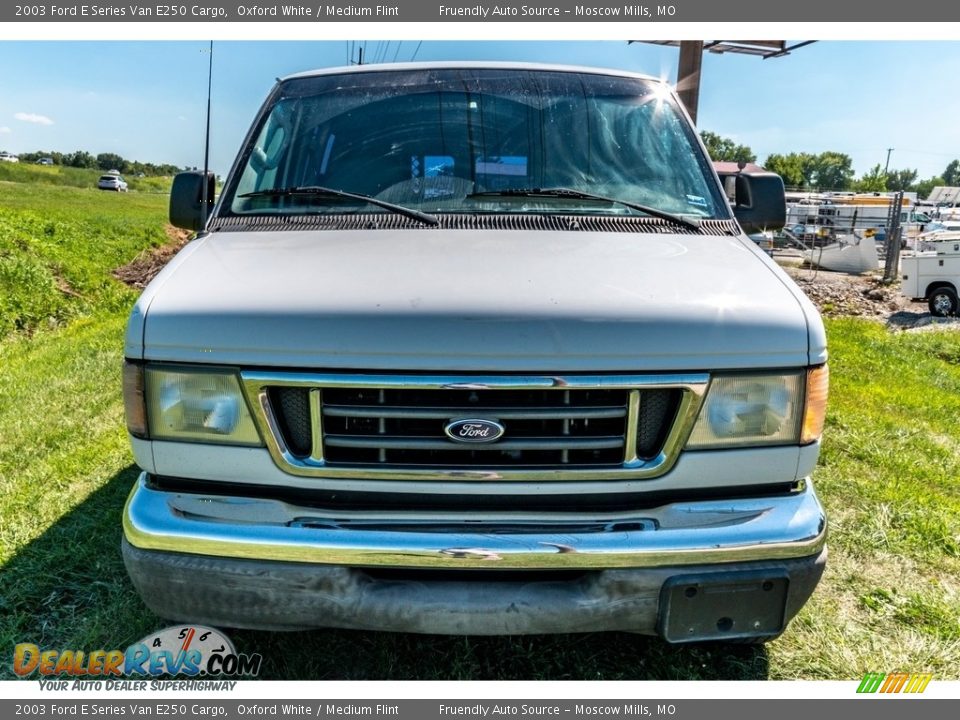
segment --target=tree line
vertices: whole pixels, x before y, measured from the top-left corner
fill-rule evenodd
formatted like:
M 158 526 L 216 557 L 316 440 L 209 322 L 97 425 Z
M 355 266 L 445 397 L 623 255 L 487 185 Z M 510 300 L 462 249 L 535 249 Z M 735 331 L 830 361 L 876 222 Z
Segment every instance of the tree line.
M 927 197 L 935 186 L 960 186 L 960 159 L 952 160 L 941 174 L 927 179 L 919 180 L 917 169 L 884 169 L 879 163 L 858 178 L 853 169 L 852 159 L 846 154 L 833 151 L 817 153 L 795 152 L 787 154 L 770 154 L 761 166 L 770 171 L 779 174 L 787 187 L 809 190 L 844 190 L 862 192 L 877 192 L 902 190 L 916 192 L 921 199 Z M 757 156 L 750 147 L 708 131 L 699 133 L 713 160 L 749 163 L 756 163 Z
M 177 166 L 170 164 L 157 164 L 126 159 L 115 153 L 102 153 L 95 155 L 83 150 L 73 152 L 63 153 L 55 151 L 42 151 L 23 153 L 18 154 L 20 161 L 26 163 L 35 163 L 46 158 L 51 159 L 54 165 L 87 169 L 97 169 L 103 171 L 116 170 L 123 174 L 151 176 L 167 176 L 176 174 L 182 169 Z

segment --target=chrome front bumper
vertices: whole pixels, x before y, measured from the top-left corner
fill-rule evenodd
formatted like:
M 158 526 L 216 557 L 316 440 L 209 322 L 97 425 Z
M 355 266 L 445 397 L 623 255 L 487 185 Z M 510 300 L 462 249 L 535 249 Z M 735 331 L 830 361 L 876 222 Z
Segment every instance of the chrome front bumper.
M 138 549 L 228 558 L 278 561 L 359 567 L 443 569 L 530 570 L 583 570 L 695 565 L 800 558 L 818 554 L 825 546 L 826 517 L 808 480 L 800 491 L 787 496 L 674 503 L 629 513 L 597 513 L 573 517 L 568 513 L 495 513 L 476 514 L 328 511 L 273 500 L 160 491 L 149 487 L 144 472 L 133 489 L 125 507 L 123 523 L 126 542 Z
M 159 491 L 150 487 L 145 473 L 132 490 L 125 509 L 123 555 L 129 575 L 145 603 L 162 618 L 224 626 L 282 630 L 325 627 L 440 634 L 500 635 L 618 630 L 660 635 L 671 642 L 774 638 L 800 609 L 819 582 L 825 563 L 825 517 L 810 484 L 787 496 L 735 500 L 674 503 L 652 509 L 619 514 L 431 513 L 325 511 L 271 500 Z

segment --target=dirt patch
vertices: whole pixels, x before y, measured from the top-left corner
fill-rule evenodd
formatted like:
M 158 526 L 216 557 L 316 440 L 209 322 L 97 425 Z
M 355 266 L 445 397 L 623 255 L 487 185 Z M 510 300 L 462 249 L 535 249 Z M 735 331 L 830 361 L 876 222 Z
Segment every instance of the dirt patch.
M 58 273 L 54 273 L 54 277 L 57 289 L 62 293 L 79 299 L 83 299 L 83 295 L 75 290 L 73 288 L 67 280 Z
M 155 277 L 172 258 L 187 242 L 191 236 L 190 232 L 167 225 L 164 230 L 171 241 L 161 247 L 143 251 L 131 262 L 115 270 L 113 276 L 131 287 L 142 289 Z
M 911 330 L 934 329 L 946 326 L 960 328 L 960 319 L 934 317 L 929 312 L 926 302 L 911 300 L 901 295 L 898 284 L 885 285 L 880 274 L 855 275 L 784 265 L 785 270 L 825 316 L 861 317 L 884 322 L 893 330 Z

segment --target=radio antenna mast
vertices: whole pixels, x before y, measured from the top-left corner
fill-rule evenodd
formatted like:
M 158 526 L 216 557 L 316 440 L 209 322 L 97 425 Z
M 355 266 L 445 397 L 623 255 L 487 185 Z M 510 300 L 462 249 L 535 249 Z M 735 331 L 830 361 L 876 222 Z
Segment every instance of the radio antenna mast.
M 209 167 L 210 131 L 211 105 L 212 75 L 213 45 L 212 39 L 209 44 L 208 85 L 205 142 L 203 179 L 202 188 L 202 204 L 201 227 L 205 227 L 208 214 L 208 203 L 213 199 L 208 197 L 209 187 L 208 179 Z

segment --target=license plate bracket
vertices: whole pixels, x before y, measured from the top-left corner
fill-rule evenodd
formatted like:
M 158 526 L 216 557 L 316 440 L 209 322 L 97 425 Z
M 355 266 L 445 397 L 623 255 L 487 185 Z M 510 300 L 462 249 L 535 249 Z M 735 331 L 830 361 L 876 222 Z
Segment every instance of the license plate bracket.
M 674 576 L 667 580 L 661 588 L 658 624 L 658 632 L 668 642 L 677 643 L 774 637 L 783 631 L 787 596 L 789 588 L 789 577 L 783 568 L 769 570 L 718 572 Z

